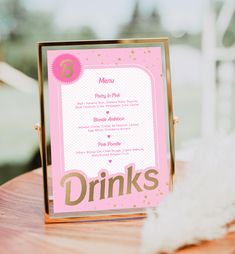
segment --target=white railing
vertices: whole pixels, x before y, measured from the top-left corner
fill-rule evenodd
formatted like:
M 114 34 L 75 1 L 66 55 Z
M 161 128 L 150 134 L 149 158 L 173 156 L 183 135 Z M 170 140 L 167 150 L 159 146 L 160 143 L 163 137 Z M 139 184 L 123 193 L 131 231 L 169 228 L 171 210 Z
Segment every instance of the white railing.
M 215 134 L 218 130 L 229 132 L 231 127 L 231 122 L 232 116 L 231 105 L 232 101 L 231 96 L 231 89 L 235 82 L 234 70 L 235 68 L 233 61 L 235 60 L 235 44 L 230 47 L 225 47 L 223 44 L 223 38 L 232 18 L 235 13 L 235 0 L 225 0 L 217 17 L 216 16 L 215 9 L 210 6 L 205 16 L 204 24 L 202 34 L 203 75 L 203 88 L 202 117 L 202 136 L 206 137 Z M 217 62 L 221 63 L 218 68 Z M 218 72 L 217 78 L 215 77 Z

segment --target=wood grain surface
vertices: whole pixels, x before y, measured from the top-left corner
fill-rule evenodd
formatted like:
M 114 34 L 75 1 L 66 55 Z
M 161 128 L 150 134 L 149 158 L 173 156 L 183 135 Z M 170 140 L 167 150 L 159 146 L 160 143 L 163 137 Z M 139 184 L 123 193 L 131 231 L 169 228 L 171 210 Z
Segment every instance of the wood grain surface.
M 122 254 L 139 253 L 141 241 L 141 228 L 145 219 L 139 220 L 114 221 L 96 222 L 82 222 L 55 224 L 44 224 L 43 215 L 43 191 L 41 170 L 39 169 L 20 176 L 6 183 L 0 187 L 0 253 L 3 254 L 25 253 L 23 254 L 54 253 L 58 254 L 81 253 L 96 253 L 109 254 L 118 253 Z M 235 254 L 235 234 L 230 234 L 222 239 L 204 243 L 198 246 L 193 246 L 182 249 L 176 253 L 181 254 Z

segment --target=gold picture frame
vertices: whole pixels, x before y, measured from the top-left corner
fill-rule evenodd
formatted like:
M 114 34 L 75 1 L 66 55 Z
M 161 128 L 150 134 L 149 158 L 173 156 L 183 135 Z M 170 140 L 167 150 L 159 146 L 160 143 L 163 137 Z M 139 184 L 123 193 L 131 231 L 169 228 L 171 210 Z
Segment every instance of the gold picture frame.
M 111 213 L 107 211 L 107 213 L 102 212 L 102 214 L 98 212 L 87 214 L 80 213 L 66 217 L 66 214 L 58 216 L 56 216 L 52 213 L 50 208 L 53 198 L 49 193 L 49 186 L 48 173 L 49 167 L 47 161 L 47 152 L 46 131 L 45 108 L 44 74 L 43 51 L 46 48 L 64 47 L 71 46 L 69 47 L 84 46 L 102 46 L 107 47 L 111 45 L 114 46 L 123 45 L 121 46 L 136 45 L 138 46 L 143 45 L 159 45 L 164 48 L 164 53 L 165 77 L 167 102 L 168 124 L 169 150 L 170 154 L 169 163 L 170 184 L 168 185 L 171 191 L 173 187 L 173 180 L 175 169 L 175 150 L 174 127 L 177 121 L 173 116 L 172 90 L 171 87 L 170 61 L 169 52 L 169 45 L 168 38 L 148 38 L 146 39 L 129 39 L 107 40 L 95 40 L 73 41 L 50 41 L 38 42 L 37 47 L 38 80 L 39 84 L 40 115 L 40 124 L 36 124 L 36 130 L 38 131 L 41 159 L 43 174 L 44 200 L 44 212 L 45 223 L 57 223 L 61 222 L 84 221 L 110 220 L 117 219 L 128 219 L 141 218 L 145 217 L 145 212 L 140 210 L 130 212 L 126 211 L 116 210 Z

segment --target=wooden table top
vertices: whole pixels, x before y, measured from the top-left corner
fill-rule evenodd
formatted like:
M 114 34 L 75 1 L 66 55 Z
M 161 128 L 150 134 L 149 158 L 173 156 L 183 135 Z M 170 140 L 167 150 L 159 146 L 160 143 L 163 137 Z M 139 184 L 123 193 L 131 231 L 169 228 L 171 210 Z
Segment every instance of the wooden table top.
M 38 169 L 17 177 L 1 186 L 0 187 L 0 254 L 9 254 L 34 253 L 32 254 L 45 253 L 67 254 L 72 253 L 95 253 L 110 254 L 116 253 L 135 254 L 139 252 L 141 241 L 141 228 L 144 222 L 144 219 L 120 221 L 90 222 L 82 222 L 55 224 L 44 224 L 43 211 L 43 191 L 41 170 Z M 198 246 L 184 248 L 177 252 L 179 254 L 235 254 L 235 234 L 230 234 L 222 239 L 204 243 Z

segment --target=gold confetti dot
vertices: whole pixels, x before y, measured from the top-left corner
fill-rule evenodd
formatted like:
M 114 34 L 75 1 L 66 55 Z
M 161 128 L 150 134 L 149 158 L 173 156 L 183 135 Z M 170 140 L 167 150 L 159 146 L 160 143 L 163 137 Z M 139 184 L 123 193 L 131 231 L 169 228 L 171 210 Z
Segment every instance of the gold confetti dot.
M 135 206 L 137 205 L 133 205 L 133 208 L 137 207 Z
M 135 53 L 134 50 L 131 50 L 131 54 L 134 54 Z
M 118 58 L 118 61 L 121 61 L 121 58 Z
M 144 197 L 146 200 L 147 196 L 147 195 L 145 195 Z

